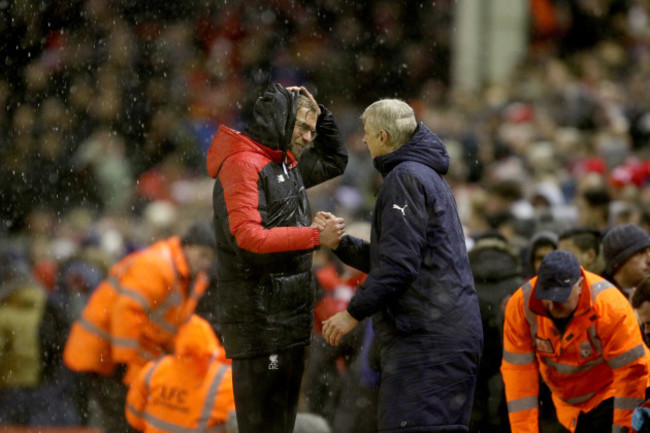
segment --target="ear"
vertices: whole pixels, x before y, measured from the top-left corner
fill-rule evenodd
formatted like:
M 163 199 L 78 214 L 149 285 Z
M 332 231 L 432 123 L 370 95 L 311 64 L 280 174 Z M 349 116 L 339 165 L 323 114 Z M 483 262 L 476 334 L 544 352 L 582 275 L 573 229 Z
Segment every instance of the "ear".
M 597 253 L 592 249 L 590 249 L 585 252 L 582 254 L 586 254 L 588 259 L 589 263 L 594 263 L 597 258 Z
M 382 129 L 379 131 L 380 137 L 380 143 L 384 146 L 386 146 L 388 143 L 388 132 Z

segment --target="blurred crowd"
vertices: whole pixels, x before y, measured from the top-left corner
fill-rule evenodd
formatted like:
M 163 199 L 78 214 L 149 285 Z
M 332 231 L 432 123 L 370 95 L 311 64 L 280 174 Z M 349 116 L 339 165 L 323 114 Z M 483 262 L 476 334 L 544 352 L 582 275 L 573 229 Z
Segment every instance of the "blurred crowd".
M 486 83 L 478 95 L 454 87 L 451 71 L 454 1 L 416 2 L 327 0 L 262 2 L 191 0 L 185 2 L 84 0 L 26 1 L 0 2 L 0 53 L 6 62 L 0 72 L 0 223 L 1 304 L 10 299 L 13 278 L 30 278 L 32 289 L 25 300 L 42 313 L 48 300 L 65 306 L 61 327 L 78 315 L 88 295 L 115 262 L 129 252 L 179 232 L 193 220 L 211 218 L 212 181 L 206 174 L 204 156 L 220 123 L 240 130 L 259 91 L 268 81 L 304 85 L 333 112 L 351 156 L 344 175 L 310 191 L 313 210 L 328 210 L 353 222 L 368 222 L 380 180 L 364 144 L 359 116 L 368 104 L 381 97 L 399 97 L 412 104 L 418 118 L 445 141 L 452 160 L 447 179 L 455 193 L 470 252 L 487 233 L 497 233 L 521 268 L 520 278 L 534 275 L 530 244 L 543 232 L 557 236 L 576 225 L 604 232 L 614 226 L 629 222 L 650 231 L 650 6 L 644 0 L 530 0 L 529 50 L 506 83 Z M 55 358 L 20 379 L 30 386 L 64 373 Z M 72 410 L 69 419 L 55 422 L 79 422 Z

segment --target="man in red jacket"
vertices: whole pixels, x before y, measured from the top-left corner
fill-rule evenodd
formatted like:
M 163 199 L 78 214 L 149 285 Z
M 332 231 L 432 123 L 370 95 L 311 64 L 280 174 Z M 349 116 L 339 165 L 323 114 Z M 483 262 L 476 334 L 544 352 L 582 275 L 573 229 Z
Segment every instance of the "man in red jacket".
M 341 238 L 344 225 L 339 219 L 321 217 L 313 222 L 306 189 L 342 174 L 347 162 L 347 153 L 338 135 L 338 129 L 330 111 L 318 104 L 305 88 L 285 88 L 275 83 L 256 102 L 248 127 L 242 133 L 221 125 L 207 155 L 207 171 L 215 179 L 213 203 L 217 243 L 217 319 L 227 356 L 233 360 L 233 381 L 239 433 L 291 433 L 294 425 L 304 364 L 304 348 L 310 341 L 313 317 L 314 283 L 311 268 L 313 251 L 322 246 L 333 247 Z

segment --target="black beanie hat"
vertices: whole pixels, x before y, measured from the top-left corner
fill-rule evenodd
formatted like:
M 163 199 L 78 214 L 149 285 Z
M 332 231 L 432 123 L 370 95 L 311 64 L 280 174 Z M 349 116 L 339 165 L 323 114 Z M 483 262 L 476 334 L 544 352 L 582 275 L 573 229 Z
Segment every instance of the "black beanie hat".
M 650 246 L 650 236 L 641 228 L 633 224 L 624 224 L 611 228 L 605 235 L 603 239 L 603 251 L 606 267 L 605 272 L 611 276 L 631 257 L 638 252 Z
M 181 239 L 181 243 L 183 246 L 190 245 L 197 245 L 206 246 L 216 250 L 216 240 L 214 230 L 212 224 L 207 222 L 201 221 L 191 225 Z

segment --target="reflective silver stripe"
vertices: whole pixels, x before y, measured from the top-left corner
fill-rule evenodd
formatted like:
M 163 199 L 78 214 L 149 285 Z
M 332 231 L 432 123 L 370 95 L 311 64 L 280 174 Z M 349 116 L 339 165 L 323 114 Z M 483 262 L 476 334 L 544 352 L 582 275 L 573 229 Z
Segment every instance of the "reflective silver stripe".
M 524 308 L 525 316 L 530 328 L 530 332 L 531 340 L 535 342 L 535 337 L 537 333 L 537 315 L 530 310 L 529 305 L 530 296 L 531 296 L 533 288 L 529 280 L 522 286 L 522 290 L 524 299 Z
M 199 294 L 197 290 L 196 289 L 197 283 L 197 279 L 198 279 L 200 274 L 192 280 L 190 284 L 190 292 L 188 297 L 192 299 L 197 301 L 201 298 L 202 294 Z
M 580 404 L 585 402 L 591 399 L 595 394 L 595 392 L 593 392 L 580 396 L 574 397 L 567 399 L 561 399 L 564 401 L 569 404 L 574 405 Z
M 135 339 L 127 338 L 117 338 L 117 337 L 112 339 L 112 343 L 117 346 L 120 346 L 125 347 L 131 349 L 137 349 L 139 346 L 139 341 Z
M 547 357 L 541 357 L 542 362 L 549 367 L 557 371 L 558 373 L 567 375 L 579 373 L 583 372 L 588 371 L 601 364 L 605 361 L 602 357 L 588 362 L 582 365 L 578 366 L 557 362 Z
M 624 433 L 629 431 L 626 427 L 614 424 L 613 426 L 612 424 L 612 433 Z
M 164 319 L 164 317 L 172 307 L 179 306 L 182 304 L 183 298 L 179 288 L 179 280 L 178 275 L 179 273 L 170 248 L 166 243 L 163 253 L 173 269 L 174 275 L 174 281 L 171 294 L 165 298 L 162 304 L 149 313 L 150 320 L 162 329 L 170 334 L 174 334 L 177 332 L 178 328 Z
M 165 331 L 170 334 L 174 334 L 178 331 L 178 327 L 165 320 L 164 317 L 172 307 L 181 306 L 183 297 L 179 290 L 179 284 L 178 271 L 171 252 L 169 246 L 165 245 L 165 248 L 162 253 L 169 262 L 174 272 L 174 282 L 171 294 L 164 299 L 163 303 L 159 306 L 152 308 L 146 298 L 136 290 L 121 285 L 118 279 L 114 275 L 106 279 L 119 294 L 132 299 L 140 305 L 147 315 L 150 321 Z
M 597 334 L 595 325 L 593 325 L 589 327 L 587 331 L 589 340 L 590 340 L 591 344 L 595 347 L 597 352 L 599 356 L 602 356 L 602 343 L 600 339 Z
M 516 353 L 510 352 L 504 349 L 503 352 L 503 360 L 504 360 L 511 364 L 520 365 L 526 365 L 535 362 L 535 356 L 534 352 Z
M 120 295 L 134 300 L 148 315 L 150 310 L 147 300 L 139 293 L 133 289 L 123 286 L 119 286 L 118 293 L 119 291 Z
M 199 430 L 190 428 L 169 422 L 156 417 L 152 414 L 146 413 L 144 417 L 147 423 L 156 428 L 162 430 L 166 431 L 170 433 L 186 433 Z
M 154 323 L 167 332 L 174 335 L 178 330 L 177 326 L 171 324 L 164 319 L 164 316 L 171 308 L 180 306 L 182 304 L 183 298 L 177 289 L 165 298 L 162 304 L 157 308 L 149 313 L 149 319 Z
M 643 399 L 626 397 L 614 397 L 614 409 L 629 410 L 633 410 L 642 404 L 644 400 Z
M 538 408 L 538 396 L 532 396 L 514 400 L 507 402 L 508 412 L 512 413 L 520 411 L 534 409 Z
M 594 299 L 601 293 L 607 289 L 611 287 L 614 287 L 612 283 L 606 280 L 600 280 L 591 284 L 589 287 L 591 294 L 592 300 L 596 300 Z
M 144 419 L 145 417 L 145 413 L 137 410 L 131 405 L 127 403 L 126 407 L 127 407 L 128 410 L 138 417 Z
M 197 428 L 200 431 L 206 431 L 209 420 L 218 395 L 218 391 L 224 376 L 228 368 L 226 365 L 222 364 L 214 376 L 207 393 L 199 420 Z M 213 362 L 215 361 L 215 357 L 213 355 Z
M 115 337 L 110 340 L 114 346 L 121 346 L 121 347 L 135 350 L 139 356 L 145 359 L 150 361 L 155 359 L 158 357 L 153 353 L 146 350 L 140 346 L 139 340 L 127 338 L 119 338 Z
M 157 360 L 150 370 L 148 372 L 145 377 L 144 381 L 148 394 L 151 390 L 151 386 L 150 385 L 152 377 L 155 371 L 158 367 L 160 363 L 164 358 L 162 357 L 158 360 Z
M 94 334 L 101 338 L 110 342 L 112 340 L 110 334 L 109 334 L 88 321 L 82 316 L 78 321 L 81 326 L 89 332 Z
M 645 355 L 645 349 L 643 343 L 635 347 L 614 358 L 608 360 L 607 362 L 612 369 L 617 369 L 625 366 L 633 362 Z

